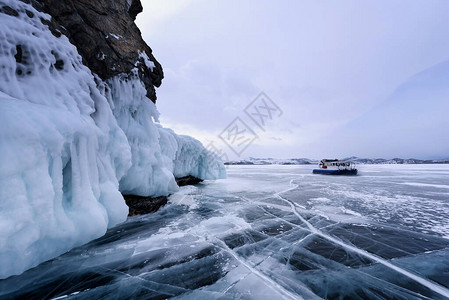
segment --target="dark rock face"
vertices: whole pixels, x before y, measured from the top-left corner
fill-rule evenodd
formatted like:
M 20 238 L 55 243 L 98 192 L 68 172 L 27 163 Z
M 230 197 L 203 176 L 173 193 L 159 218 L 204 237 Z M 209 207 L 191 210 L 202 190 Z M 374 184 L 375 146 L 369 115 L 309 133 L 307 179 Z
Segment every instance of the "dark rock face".
M 192 185 L 197 184 L 203 181 L 202 179 L 189 175 L 187 176 L 182 177 L 178 178 L 175 178 L 176 181 L 178 185 L 178 186 L 182 187 L 180 186 Z
M 165 205 L 168 200 L 168 196 L 163 196 L 155 197 L 147 196 L 127 195 L 123 195 L 126 203 L 129 208 L 129 212 L 128 216 L 133 216 L 146 214 L 150 213 L 155 212 L 161 207 Z M 203 181 L 203 180 L 193 176 L 189 175 L 184 177 L 179 178 L 175 178 L 178 186 L 181 186 L 197 184 Z
M 20 14 L 17 11 L 8 6 L 3 6 L 0 8 L 0 12 L 2 12 L 6 14 L 12 16 L 16 16 L 16 17 Z
M 133 195 L 123 195 L 127 205 L 129 208 L 129 212 L 128 216 L 131 216 L 147 214 L 152 212 L 156 212 L 160 207 L 165 205 L 168 200 L 168 196 L 150 197 L 141 196 Z
M 101 78 L 105 80 L 121 73 L 130 74 L 136 73 L 145 85 L 148 97 L 155 103 L 156 99 L 155 87 L 159 87 L 163 78 L 163 71 L 161 66 L 152 54 L 152 50 L 142 39 L 140 31 L 134 22 L 137 15 L 143 9 L 140 0 L 37 0 L 41 4 L 44 11 L 52 16 L 52 22 L 47 24 L 52 32 L 57 36 L 62 33 L 68 36 L 70 40 L 77 48 L 83 59 L 83 63 Z M 146 64 L 143 52 L 149 59 Z M 36 0 L 31 0 L 34 5 Z M 150 66 L 153 62 L 154 67 Z

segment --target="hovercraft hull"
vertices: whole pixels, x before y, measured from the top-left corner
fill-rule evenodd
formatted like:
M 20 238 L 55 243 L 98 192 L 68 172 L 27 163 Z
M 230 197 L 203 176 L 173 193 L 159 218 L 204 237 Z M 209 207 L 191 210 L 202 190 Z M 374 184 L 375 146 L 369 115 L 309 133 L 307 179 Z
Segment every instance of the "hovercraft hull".
M 348 169 L 338 170 L 320 169 L 313 169 L 313 174 L 333 175 L 357 175 L 357 169 Z

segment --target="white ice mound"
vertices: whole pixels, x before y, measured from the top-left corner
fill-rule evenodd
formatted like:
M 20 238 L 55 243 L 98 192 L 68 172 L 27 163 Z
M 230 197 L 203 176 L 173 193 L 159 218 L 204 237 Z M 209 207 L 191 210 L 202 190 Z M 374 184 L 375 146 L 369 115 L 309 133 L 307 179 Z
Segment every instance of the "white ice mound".
M 171 129 L 161 129 L 170 134 L 176 139 L 177 144 L 177 148 L 174 161 L 173 171 L 174 177 L 182 177 L 190 175 L 201 179 L 208 180 L 218 179 L 226 177 L 226 174 L 224 165 L 220 158 L 214 153 L 205 149 L 199 141 L 189 136 L 183 135 L 176 135 Z
M 126 135 L 132 152 L 132 165 L 125 175 L 120 181 L 120 189 L 123 194 L 131 194 L 144 196 L 151 195 L 159 196 L 171 193 L 177 190 L 177 186 L 169 165 L 171 158 L 164 157 L 159 140 L 159 131 L 157 127 L 153 122 L 153 118 L 157 118 L 158 113 L 154 104 L 146 98 L 146 91 L 143 84 L 139 79 L 122 75 L 111 79 L 106 82 L 104 88 L 104 93 L 108 99 L 113 112 L 119 125 Z M 171 148 L 176 147 L 175 143 L 165 145 Z
M 114 77 L 105 83 L 102 90 L 108 100 L 119 125 L 126 134 L 132 153 L 132 166 L 120 181 L 120 189 L 123 194 L 146 195 L 166 195 L 177 191 L 178 187 L 175 181 L 175 177 L 183 177 L 189 175 L 203 179 L 217 179 L 226 177 L 224 166 L 220 158 L 213 153 L 205 149 L 203 145 L 196 139 L 186 136 L 177 135 L 171 130 L 165 128 L 154 122 L 158 120 L 159 114 L 154 103 L 147 99 L 145 87 L 137 77 L 123 75 Z
M 120 192 L 142 195 L 166 195 L 178 189 L 174 178 L 190 175 L 205 179 L 223 178 L 225 174 L 222 162 L 194 139 L 177 135 L 155 123 L 158 113 L 153 103 L 145 98 L 145 90 L 140 80 L 118 76 L 105 83 L 93 76 L 88 68 L 84 66 L 76 49 L 64 35 L 57 39 L 41 21 L 51 17 L 35 10 L 32 6 L 16 0 L 0 0 L 0 7 L 7 5 L 18 12 L 19 16 L 0 13 L 0 239 L 0 279 L 14 275 L 104 234 L 107 228 L 126 219 L 128 210 Z

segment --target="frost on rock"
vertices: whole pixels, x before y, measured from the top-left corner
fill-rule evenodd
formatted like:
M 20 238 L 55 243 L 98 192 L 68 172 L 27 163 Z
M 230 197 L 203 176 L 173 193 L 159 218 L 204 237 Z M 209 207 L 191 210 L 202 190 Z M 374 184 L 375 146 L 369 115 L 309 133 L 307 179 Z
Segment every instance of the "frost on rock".
M 55 37 L 41 20 L 51 18 L 23 2 L 14 0 L 0 0 L 0 7 L 8 7 L 17 13 L 8 14 L 0 12 L 0 115 L 0 279 L 17 274 L 76 246 L 81 245 L 104 234 L 109 227 L 125 220 L 129 211 L 120 192 L 149 196 L 166 195 L 177 190 L 174 176 L 191 175 L 205 179 L 224 178 L 224 168 L 220 160 L 207 152 L 198 141 L 187 137 L 179 136 L 152 121 L 159 115 L 153 103 L 145 97 L 146 91 L 140 80 L 119 75 L 105 83 L 94 77 L 89 69 L 83 65 L 77 50 L 65 36 Z M 215 171 L 208 172 L 207 167 L 214 167 Z
M 142 59 L 146 67 L 152 71 L 155 67 L 155 66 L 154 62 L 151 61 L 148 56 L 145 52 L 139 50 L 138 52 L 140 60 L 141 59 Z

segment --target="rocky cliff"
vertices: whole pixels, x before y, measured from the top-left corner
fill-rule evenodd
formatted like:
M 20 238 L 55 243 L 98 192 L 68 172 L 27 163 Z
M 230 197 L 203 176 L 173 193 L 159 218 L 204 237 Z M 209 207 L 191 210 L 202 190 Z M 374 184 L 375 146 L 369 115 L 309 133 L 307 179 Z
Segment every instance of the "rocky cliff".
M 156 102 L 156 96 L 155 87 L 159 87 L 163 78 L 163 71 L 160 64 L 152 54 L 152 50 L 141 37 L 141 33 L 134 22 L 137 15 L 143 9 L 140 0 L 27 0 L 22 2 L 32 3 L 34 7 L 44 11 L 52 16 L 51 22 L 44 20 L 50 28 L 53 34 L 57 36 L 61 34 L 67 35 L 72 44 L 76 46 L 79 53 L 83 59 L 83 63 L 94 73 L 98 75 L 101 79 L 105 80 L 122 73 L 127 74 L 136 73 L 144 84 L 147 91 L 147 97 Z

